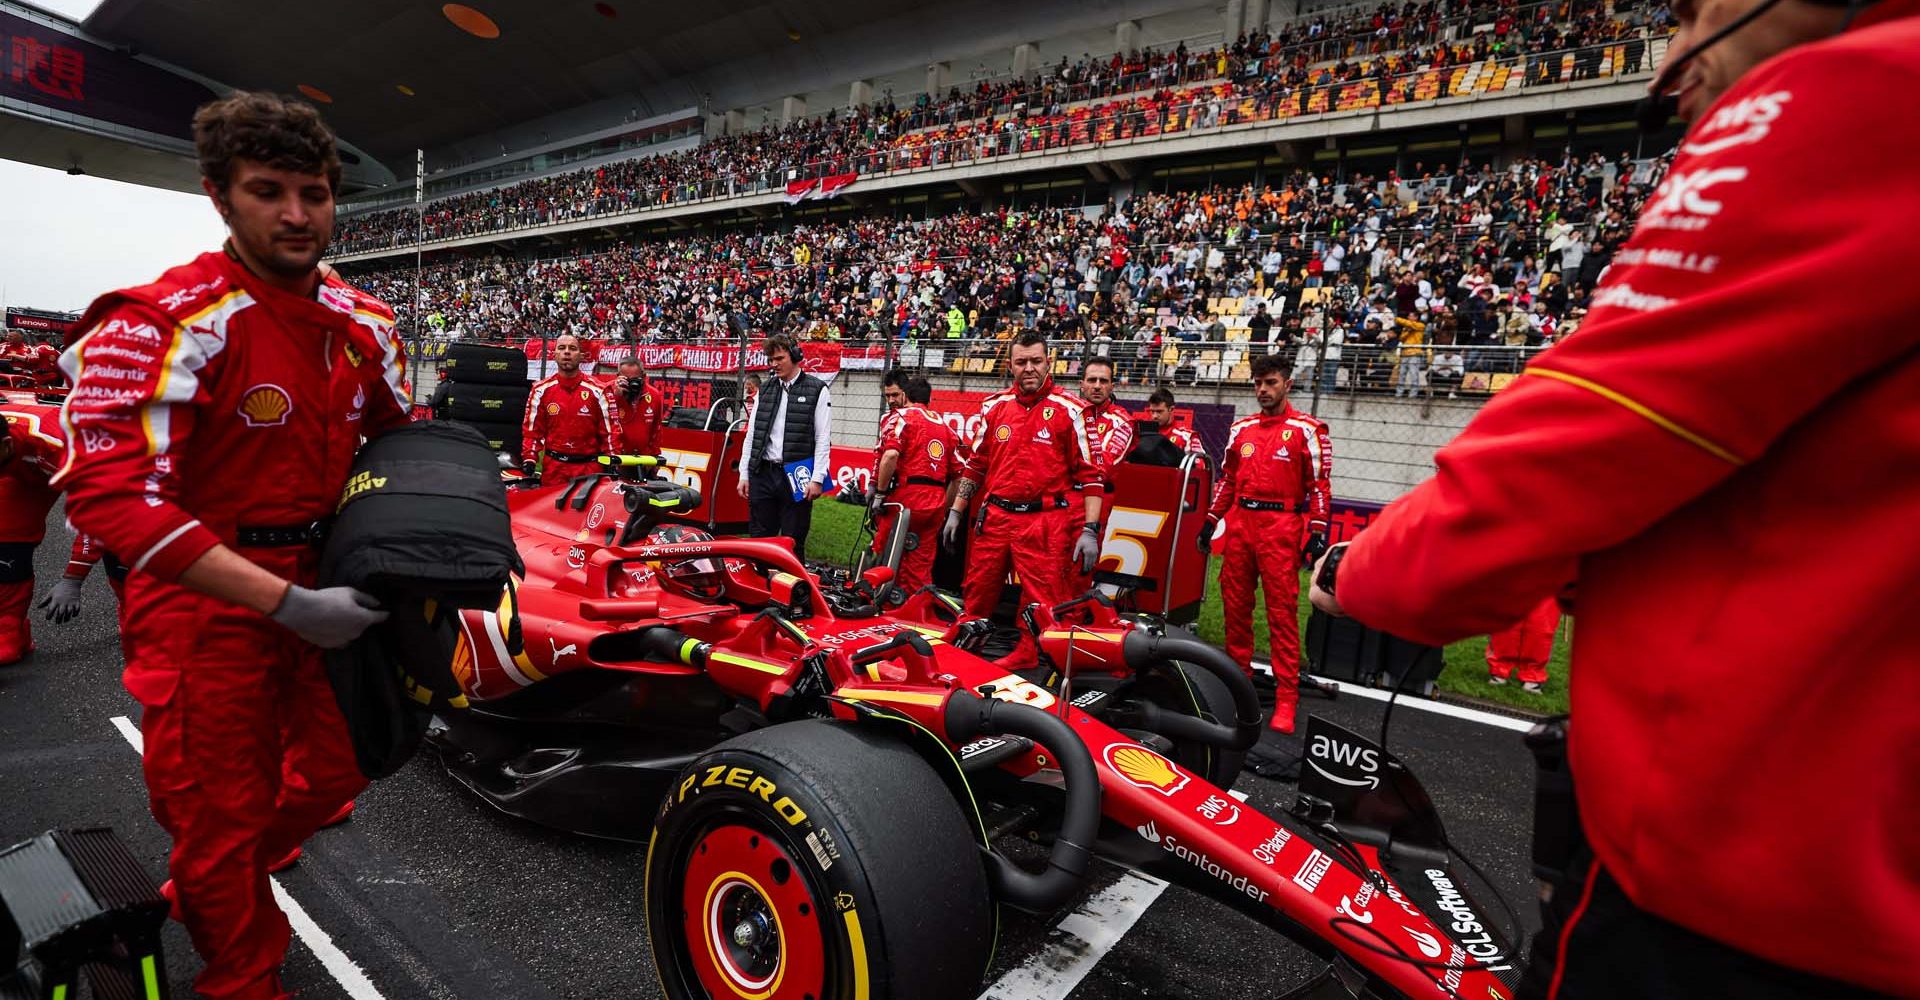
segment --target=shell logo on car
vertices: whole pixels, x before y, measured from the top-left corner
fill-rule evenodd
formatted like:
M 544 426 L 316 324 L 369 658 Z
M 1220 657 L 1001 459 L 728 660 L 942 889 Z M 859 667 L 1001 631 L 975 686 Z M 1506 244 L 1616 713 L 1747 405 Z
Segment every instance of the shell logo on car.
M 1106 763 L 1120 776 L 1135 785 L 1155 791 L 1169 798 L 1190 781 L 1190 777 L 1163 756 L 1151 750 L 1132 742 L 1110 744 L 1103 753 Z

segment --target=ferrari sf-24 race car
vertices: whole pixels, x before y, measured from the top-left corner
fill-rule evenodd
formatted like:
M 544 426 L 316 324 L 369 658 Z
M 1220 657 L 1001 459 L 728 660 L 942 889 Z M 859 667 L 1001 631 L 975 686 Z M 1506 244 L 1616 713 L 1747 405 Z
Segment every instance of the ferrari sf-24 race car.
M 997 905 L 1049 914 L 1086 891 L 1095 858 L 1177 883 L 1250 915 L 1323 958 L 1327 965 L 1288 998 L 1510 998 L 1515 975 L 1505 939 L 1456 878 L 1437 811 L 1405 765 L 1364 738 L 1315 719 L 1306 732 L 1314 766 L 1293 811 L 1270 818 L 1227 794 L 1263 728 L 1254 686 L 1221 651 L 1151 617 L 1123 617 L 1095 594 L 1050 609 L 1030 604 L 1017 615 L 1045 652 L 1045 670 L 1033 677 L 1010 674 L 979 654 L 995 628 L 935 588 L 896 594 L 886 565 L 859 575 L 807 569 L 785 539 L 722 539 L 672 519 L 700 504 L 691 487 L 645 476 L 652 459 L 620 458 L 620 472 L 509 492 L 512 528 L 526 570 L 492 611 L 461 611 L 446 635 L 465 710 L 443 712 L 428 736 L 453 776 L 504 812 L 581 834 L 648 843 L 643 892 L 655 964 L 668 997 L 764 1000 L 975 997 L 995 946 Z

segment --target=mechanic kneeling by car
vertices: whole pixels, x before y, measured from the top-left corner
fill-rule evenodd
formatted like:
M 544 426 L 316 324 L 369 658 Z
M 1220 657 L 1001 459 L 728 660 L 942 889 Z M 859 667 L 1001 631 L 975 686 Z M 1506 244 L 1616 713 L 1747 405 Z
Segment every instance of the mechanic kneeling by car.
M 1433 646 L 1503 627 L 1563 591 L 1577 610 L 1566 748 L 1578 818 L 1542 813 L 1536 825 L 1585 834 L 1535 866 L 1566 873 L 1551 886 L 1523 997 L 1581 1000 L 1687 997 L 1920 997 L 1920 676 L 1914 629 L 1920 610 L 1920 329 L 1905 260 L 1869 249 L 1909 245 L 1920 228 L 1920 1 L 1832 4 L 1803 0 L 1705 0 L 1674 5 L 1680 26 L 1651 90 L 1692 122 L 1666 178 L 1598 288 L 1582 331 L 1539 356 L 1436 457 L 1437 474 L 1392 505 L 1348 546 L 1331 550 L 1314 576 L 1316 606 Z
M 359 442 L 411 419 L 405 360 L 389 308 L 319 265 L 333 231 L 341 168 L 333 137 L 311 105 L 240 91 L 199 109 L 193 123 L 203 188 L 231 231 L 225 247 L 169 271 L 153 284 L 109 293 L 94 302 L 75 328 L 86 332 L 60 361 L 75 383 L 62 417 L 68 440 L 80 440 L 55 484 L 67 489 L 69 520 L 131 563 L 122 614 L 125 686 L 143 708 L 144 770 L 154 816 L 172 838 L 168 891 L 205 965 L 194 987 L 209 998 L 277 1000 L 290 927 L 272 893 L 267 871 L 290 861 L 313 830 L 343 813 L 364 785 L 320 653 L 346 644 L 386 616 L 366 594 L 344 587 L 317 589 L 319 527 L 340 501 Z

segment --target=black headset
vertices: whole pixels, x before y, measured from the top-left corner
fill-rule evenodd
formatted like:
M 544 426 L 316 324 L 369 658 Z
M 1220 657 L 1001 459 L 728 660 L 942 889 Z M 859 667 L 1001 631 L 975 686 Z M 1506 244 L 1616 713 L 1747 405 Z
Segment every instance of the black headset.
M 1647 95 L 1636 105 L 1636 120 L 1641 133 L 1653 133 L 1665 126 L 1678 109 L 1677 101 L 1664 92 L 1681 69 L 1701 53 L 1757 19 L 1778 4 L 1781 0 L 1763 0 L 1759 4 L 1690 48 L 1678 58 L 1670 59 L 1658 70 Z M 1844 31 L 1861 9 L 1870 6 L 1879 0 L 1802 0 L 1818 6 L 1846 8 L 1847 13 L 1836 32 Z

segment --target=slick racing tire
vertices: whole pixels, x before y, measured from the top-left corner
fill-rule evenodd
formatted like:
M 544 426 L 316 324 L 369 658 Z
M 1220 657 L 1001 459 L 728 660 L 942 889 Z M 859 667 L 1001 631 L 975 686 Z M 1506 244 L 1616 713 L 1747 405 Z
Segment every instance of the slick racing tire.
M 519 423 L 524 420 L 526 407 L 531 387 L 523 383 L 514 386 L 458 382 L 451 386 L 445 400 L 442 415 L 446 419 L 473 424 Z
M 647 857 L 645 903 L 654 960 L 666 996 L 675 1000 L 853 1000 L 965 1000 L 976 996 L 993 948 L 995 918 L 977 842 L 958 803 L 932 768 L 909 747 L 848 724 L 809 720 L 762 729 L 723 743 L 682 772 L 662 804 Z
M 457 343 L 449 346 L 441 363 L 447 370 L 449 379 L 465 384 L 485 384 L 515 386 L 528 384 L 528 357 L 522 349 L 487 345 Z
M 495 452 L 506 451 L 518 465 L 522 433 L 520 424 L 512 422 L 482 422 L 456 421 L 463 423 L 477 431 L 487 440 L 488 447 Z
M 1236 717 L 1232 696 L 1225 683 L 1207 671 L 1189 664 L 1177 662 L 1149 671 L 1132 689 L 1130 696 L 1150 701 L 1163 710 L 1170 710 L 1231 726 Z M 1232 788 L 1243 767 L 1246 753 L 1202 744 L 1188 740 L 1173 741 L 1172 759 L 1224 791 Z

